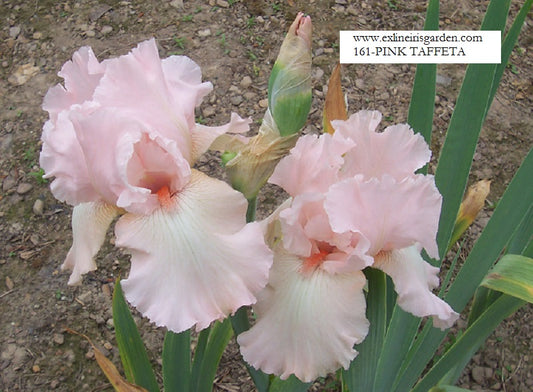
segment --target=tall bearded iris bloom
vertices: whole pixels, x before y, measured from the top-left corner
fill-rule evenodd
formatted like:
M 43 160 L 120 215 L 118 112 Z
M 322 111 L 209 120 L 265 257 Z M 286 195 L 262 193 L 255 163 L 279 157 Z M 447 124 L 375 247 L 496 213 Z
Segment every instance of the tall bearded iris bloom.
M 66 83 L 49 89 L 42 105 L 51 117 L 44 125 L 40 163 L 48 177 L 55 177 L 50 187 L 55 197 L 75 206 L 72 217 L 73 244 L 62 267 L 73 271 L 68 284 L 79 284 L 83 273 L 96 269 L 94 257 L 103 243 L 108 226 L 116 216 L 121 215 L 115 226 L 116 244 L 131 253 L 131 271 L 122 284 L 126 298 L 156 324 L 178 333 L 194 326 L 199 330 L 232 313 L 242 306 L 254 303 L 256 293 L 265 286 L 272 261 L 272 254 L 265 244 L 259 224 L 245 224 L 246 200 L 242 195 L 223 182 L 195 170 L 192 166 L 218 136 L 227 132 L 241 133 L 248 130 L 248 122 L 233 114 L 229 125 L 211 128 L 195 123 L 194 109 L 212 89 L 211 83 L 202 83 L 200 67 L 187 57 L 175 56 L 160 60 L 154 39 L 141 43 L 127 55 L 99 62 L 89 47 L 80 48 L 59 73 Z
M 311 381 L 341 367 L 347 368 L 357 353 L 352 347 L 364 339 L 368 331 L 363 290 L 365 279 L 362 269 L 368 266 L 382 270 L 392 278 L 398 295 L 398 303 L 405 310 L 419 316 L 433 316 L 435 327 L 444 328 L 451 326 L 458 316 L 447 304 L 430 291 L 438 285 L 438 270 L 423 260 L 419 252 L 424 247 L 430 256 L 437 257 L 436 235 L 441 205 L 441 197 L 431 176 L 418 175 L 414 172 L 429 161 L 431 153 L 424 140 L 406 125 L 391 126 L 380 133 L 375 131 L 381 119 L 380 112 L 361 111 L 345 121 L 332 121 L 335 134 L 308 135 L 301 138 L 288 156 L 279 163 L 270 181 L 284 188 L 292 197 L 264 223 L 267 238 L 274 252 L 274 262 L 268 285 L 261 293 L 255 308 L 258 316 L 256 325 L 238 337 L 244 359 L 255 367 L 285 378 L 292 374 L 304 381 Z

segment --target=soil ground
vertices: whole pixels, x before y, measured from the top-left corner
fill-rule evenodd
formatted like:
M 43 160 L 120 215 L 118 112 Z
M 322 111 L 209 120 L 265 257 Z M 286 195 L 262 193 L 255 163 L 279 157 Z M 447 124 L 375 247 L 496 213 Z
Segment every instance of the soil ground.
M 311 15 L 313 22 L 313 106 L 305 132 L 319 132 L 328 77 L 338 58 L 338 30 L 422 30 L 426 2 L 418 0 L 361 0 L 261 1 L 185 0 L 182 7 L 178 1 L 101 0 L 60 1 L 42 0 L 2 0 L 0 9 L 0 199 L 0 391 L 111 391 L 111 387 L 95 363 L 93 350 L 82 338 L 64 332 L 68 327 L 88 335 L 115 364 L 119 363 L 111 316 L 111 296 L 114 279 L 127 275 L 129 259 L 108 241 L 98 256 L 99 270 L 87 275 L 81 286 L 67 287 L 68 274 L 59 268 L 71 244 L 70 218 L 72 207 L 56 201 L 39 175 L 38 159 L 42 126 L 47 117 L 40 107 L 47 89 L 60 81 L 56 73 L 80 46 L 90 45 L 100 60 L 126 53 L 139 42 L 152 37 L 157 39 L 162 58 L 172 54 L 185 54 L 201 65 L 205 80 L 211 81 L 215 88 L 198 111 L 198 117 L 211 126 L 227 122 L 231 111 L 260 120 L 264 112 L 268 78 L 286 30 L 299 9 Z M 483 129 L 471 174 L 471 181 L 488 178 L 494 181 L 487 205 L 497 202 L 533 141 L 532 99 L 533 95 L 533 20 L 528 17 Z M 466 388 L 489 391 L 533 391 L 532 351 L 533 309 L 529 304 L 499 327 L 464 371 L 459 384 Z M 350 65 L 343 68 L 343 83 L 351 113 L 361 109 L 378 109 L 384 114 L 383 126 L 406 121 L 415 65 Z M 461 64 L 439 66 L 433 152 L 436 157 L 450 118 L 465 69 Z M 441 30 L 475 30 L 479 28 L 488 1 L 441 1 Z M 233 344 L 224 355 L 217 379 L 216 389 L 229 391 L 254 390 Z M 158 368 L 163 332 L 136 314 L 136 319 L 154 363 Z M 279 204 L 276 188 L 266 187 L 262 194 L 258 212 L 263 216 Z M 491 214 L 490 208 L 484 211 L 469 232 L 470 239 L 475 239 Z M 223 177 L 217 162 L 204 160 L 201 169 Z M 337 390 L 339 386 L 326 379 L 315 385 L 314 390 Z M 511 14 L 516 15 L 521 2 L 512 1 Z

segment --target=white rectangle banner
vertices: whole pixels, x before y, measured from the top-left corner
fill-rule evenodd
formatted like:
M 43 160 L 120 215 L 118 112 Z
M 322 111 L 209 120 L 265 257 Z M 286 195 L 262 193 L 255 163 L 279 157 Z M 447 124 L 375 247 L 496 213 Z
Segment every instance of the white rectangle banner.
M 340 31 L 340 63 L 346 64 L 351 63 L 455 63 L 459 64 L 478 63 L 501 63 L 501 31 Z

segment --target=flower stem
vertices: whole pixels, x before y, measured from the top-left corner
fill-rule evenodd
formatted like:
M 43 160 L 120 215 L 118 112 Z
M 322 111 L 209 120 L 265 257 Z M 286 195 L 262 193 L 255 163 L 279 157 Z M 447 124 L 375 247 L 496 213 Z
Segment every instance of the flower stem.
M 246 214 L 246 222 L 249 223 L 255 221 L 256 214 L 257 198 L 255 195 L 253 198 L 248 199 L 248 206 Z

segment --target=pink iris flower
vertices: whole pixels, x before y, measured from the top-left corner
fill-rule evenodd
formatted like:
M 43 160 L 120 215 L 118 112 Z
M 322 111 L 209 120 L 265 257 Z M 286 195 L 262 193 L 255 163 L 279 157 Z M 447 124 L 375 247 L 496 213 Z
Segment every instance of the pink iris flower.
M 274 251 L 274 260 L 268 285 L 259 295 L 255 309 L 258 317 L 255 326 L 238 337 L 244 359 L 253 366 L 284 378 L 292 374 L 307 383 L 341 367 L 346 369 L 357 354 L 353 347 L 365 338 L 369 327 L 365 314 L 366 306 L 363 291 L 366 282 L 362 269 L 368 266 L 382 270 L 392 278 L 397 292 L 399 306 L 418 317 L 433 316 L 434 327 L 449 328 L 459 316 L 448 305 L 430 291 L 438 285 L 438 269 L 428 264 L 419 254 L 424 247 L 431 257 L 438 257 L 436 237 L 442 199 L 431 176 L 414 173 L 429 161 L 431 153 L 422 136 L 415 135 L 407 124 L 391 126 L 381 132 L 375 132 L 382 115 L 377 111 L 360 111 L 345 121 L 332 121 L 335 134 L 309 135 L 301 137 L 289 155 L 280 162 L 269 181 L 285 189 L 291 196 L 264 224 L 267 239 Z
M 256 293 L 266 285 L 273 256 L 264 241 L 260 224 L 245 224 L 247 203 L 244 197 L 225 183 L 210 177 L 192 168 L 198 157 L 205 152 L 217 137 L 229 131 L 239 133 L 247 131 L 249 122 L 233 114 L 230 123 L 219 127 L 208 127 L 195 123 L 194 109 L 212 89 L 212 84 L 201 81 L 200 67 L 186 56 L 174 56 L 160 60 L 155 40 L 151 39 L 140 44 L 127 55 L 99 62 L 90 47 L 82 47 L 59 73 L 65 83 L 51 88 L 45 97 L 43 107 L 51 115 L 43 130 L 40 163 L 48 177 L 55 177 L 50 187 L 55 197 L 74 206 L 72 219 L 73 243 L 62 268 L 73 270 L 68 284 L 79 284 L 82 274 L 96 269 L 94 258 L 104 241 L 107 229 L 116 216 L 121 215 L 115 226 L 116 244 L 131 253 L 131 271 L 122 284 L 126 299 L 153 322 L 176 332 L 184 331 L 194 326 L 200 330 L 236 311 L 240 306 L 254 304 Z

